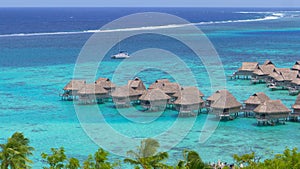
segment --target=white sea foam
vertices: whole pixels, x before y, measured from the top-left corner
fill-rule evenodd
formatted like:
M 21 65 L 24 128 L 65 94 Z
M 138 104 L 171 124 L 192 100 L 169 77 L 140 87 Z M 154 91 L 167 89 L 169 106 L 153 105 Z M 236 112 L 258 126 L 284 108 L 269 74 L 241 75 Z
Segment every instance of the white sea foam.
M 166 29 L 184 27 L 194 25 L 205 25 L 218 24 L 237 23 L 250 22 L 254 22 L 278 19 L 284 17 L 284 13 L 274 12 L 237 12 L 240 13 L 260 13 L 269 14 L 262 18 L 253 19 L 237 20 L 216 21 L 200 22 L 198 23 L 180 24 L 165 25 L 159 26 L 147 26 L 143 27 L 125 28 L 118 29 L 100 30 L 86 30 L 82 31 L 64 32 L 58 32 L 38 33 L 26 33 L 10 34 L 6 34 L 0 35 L 0 37 L 11 37 L 32 36 L 43 36 L 58 35 L 62 35 L 83 34 L 95 33 L 104 32 L 112 32 L 131 31 L 152 30 L 162 29 Z
M 238 11 L 240 12 L 236 12 L 234 13 L 249 14 L 273 14 L 274 12 L 268 11 Z M 300 11 L 276 11 L 276 12 L 281 13 L 300 13 Z
M 247 14 L 271 14 L 275 12 L 266 12 L 252 11 L 238 11 L 240 12 L 236 12 L 234 13 Z
M 282 13 L 278 13 L 270 12 L 272 13 L 267 12 L 271 15 L 268 15 L 262 18 L 252 19 L 236 20 L 221 21 L 217 21 L 208 23 L 207 22 L 199 23 L 202 24 L 219 24 L 232 23 L 236 23 L 251 22 L 263 21 L 270 20 L 274 20 L 284 17 L 284 14 Z M 248 11 L 247 13 L 249 13 Z

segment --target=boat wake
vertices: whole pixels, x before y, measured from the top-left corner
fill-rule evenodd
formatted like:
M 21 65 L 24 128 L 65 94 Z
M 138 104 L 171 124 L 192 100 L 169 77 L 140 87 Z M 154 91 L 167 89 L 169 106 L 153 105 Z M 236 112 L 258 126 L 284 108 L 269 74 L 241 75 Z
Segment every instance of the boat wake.
M 168 29 L 173 28 L 184 27 L 193 25 L 196 26 L 203 25 L 222 24 L 233 23 L 254 22 L 270 20 L 275 20 L 281 18 L 285 16 L 284 13 L 276 12 L 235 12 L 238 13 L 246 13 L 244 14 L 251 13 L 258 13 L 265 14 L 265 16 L 260 18 L 251 19 L 237 20 L 216 21 L 202 22 L 197 23 L 181 24 L 166 25 L 158 26 L 147 26 L 143 27 L 127 28 L 116 29 L 102 30 L 86 30 L 82 31 L 64 32 L 58 32 L 38 33 L 24 33 L 10 34 L 6 34 L 0 35 L 0 39 L 2 37 L 8 37 L 37 36 L 44 36 L 59 35 L 63 35 L 84 34 L 88 34 L 102 32 L 111 32 L 132 31 L 151 30 L 164 29 Z

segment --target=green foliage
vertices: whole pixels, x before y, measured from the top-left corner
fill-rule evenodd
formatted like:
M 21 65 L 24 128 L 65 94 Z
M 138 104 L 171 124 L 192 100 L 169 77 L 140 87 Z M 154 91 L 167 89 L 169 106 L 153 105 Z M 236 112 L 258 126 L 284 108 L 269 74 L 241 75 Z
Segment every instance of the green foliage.
M 80 164 L 78 159 L 74 158 L 70 158 L 69 160 L 65 154 L 65 151 L 63 147 L 62 147 L 58 149 L 54 148 L 51 148 L 51 150 L 52 154 L 48 154 L 42 153 L 41 155 L 44 160 L 46 160 L 46 161 L 49 166 L 50 167 L 42 167 L 45 169 L 64 169 L 62 168 L 69 169 L 76 169 L 80 168 Z
M 188 150 L 184 150 L 183 153 L 184 160 L 180 160 L 177 164 L 176 169 L 202 169 L 211 168 L 211 167 L 203 162 L 200 156 L 196 151 Z
M 47 154 L 43 153 L 41 154 L 42 158 L 46 160 L 50 167 L 42 167 L 45 169 L 61 169 L 65 167 L 65 163 L 67 159 L 66 154 L 65 156 L 65 151 L 63 147 L 62 147 L 58 149 L 54 148 L 51 148 L 51 150 L 52 154 Z
M 80 168 L 80 164 L 78 159 L 74 158 L 70 158 L 68 164 L 66 166 L 67 169 L 76 169 Z
M 266 161 L 261 162 L 255 161 L 255 153 L 247 154 L 241 156 L 235 155 L 234 154 L 234 158 L 238 164 L 245 162 L 246 166 L 243 168 L 248 169 L 299 169 L 300 167 L 300 154 L 297 150 L 296 148 L 295 148 L 291 150 L 287 148 L 286 148 L 283 153 L 284 154 L 278 154 L 274 156 L 276 157 L 269 159 L 264 160 Z
M 32 151 L 35 149 L 33 147 L 29 146 L 29 139 L 24 137 L 23 133 L 15 132 L 10 139 L 9 137 L 6 144 L 0 144 L 1 151 L 0 154 L 1 169 L 9 169 L 7 168 L 14 169 L 21 168 L 25 169 L 30 168 L 29 164 L 33 162 L 27 157 L 31 155 L 32 155 Z
M 238 165 L 242 164 L 246 164 L 247 166 L 251 165 L 255 165 L 257 163 L 254 161 L 255 157 L 255 153 L 253 152 L 249 154 L 245 154 L 241 156 L 240 156 L 236 154 L 233 155 L 234 160 L 235 160 Z
M 175 167 L 170 166 L 164 163 L 168 158 L 168 152 L 158 152 L 160 145 L 156 140 L 152 139 L 141 140 L 141 145 L 137 147 L 137 151 L 128 151 L 128 156 L 132 157 L 124 159 L 124 162 L 133 165 L 135 169 L 208 169 L 212 167 L 203 162 L 199 154 L 192 150 L 184 150 L 183 155 L 184 159 L 179 161 Z M 110 163 L 108 160 L 109 153 L 100 148 L 94 155 L 89 155 L 86 161 L 84 161 L 82 168 L 78 159 L 74 158 L 67 158 L 64 148 L 57 149 L 53 148 L 51 150 L 51 154 L 42 153 L 41 156 L 46 161 L 49 166 L 42 168 L 47 169 L 81 169 L 79 168 L 88 169 L 113 169 L 121 165 L 118 163 Z M 29 147 L 29 139 L 25 138 L 23 134 L 16 132 L 9 138 L 5 144 L 0 144 L 1 149 L 0 154 L 1 169 L 26 169 L 30 168 L 31 160 L 28 159 L 28 156 L 32 155 L 33 147 Z M 253 152 L 249 154 L 245 154 L 240 156 L 236 154 L 233 157 L 237 165 L 243 164 L 245 169 L 300 169 L 300 153 L 296 148 L 292 149 L 286 148 L 282 154 L 276 154 L 273 158 L 267 159 L 262 162 L 260 162 L 261 157 L 259 157 Z M 226 169 L 230 167 L 223 167 Z
M 159 169 L 170 169 L 174 167 L 169 166 L 164 163 L 163 162 L 168 159 L 168 153 L 166 152 L 157 152 L 158 148 L 160 147 L 159 143 L 155 140 L 150 138 L 141 141 L 141 145 L 139 147 L 138 146 L 136 151 L 131 150 L 127 152 L 128 156 L 133 157 L 124 159 L 124 163 L 129 163 L 135 167 L 135 169 L 141 169 L 139 168 L 148 169 L 152 169 L 150 168 Z
M 77 169 L 81 168 L 79 160 L 73 157 L 68 159 L 66 155 L 65 156 L 65 151 L 63 147 L 62 147 L 58 149 L 54 148 L 51 148 L 51 154 L 47 154 L 43 153 L 41 155 L 43 159 L 45 159 L 49 167 L 42 167 L 45 169 Z M 88 158 L 83 164 L 82 168 L 87 169 L 111 169 L 119 165 L 120 164 L 115 163 L 111 164 L 111 163 L 107 161 L 108 152 L 107 152 L 100 148 L 95 154 L 94 157 L 91 155 L 88 156 Z
M 116 167 L 120 165 L 117 163 L 111 163 L 106 160 L 108 160 L 107 156 L 110 154 L 101 148 L 94 154 L 94 158 L 92 155 L 89 155 L 87 160 L 83 163 L 83 169 L 114 169 L 112 168 Z

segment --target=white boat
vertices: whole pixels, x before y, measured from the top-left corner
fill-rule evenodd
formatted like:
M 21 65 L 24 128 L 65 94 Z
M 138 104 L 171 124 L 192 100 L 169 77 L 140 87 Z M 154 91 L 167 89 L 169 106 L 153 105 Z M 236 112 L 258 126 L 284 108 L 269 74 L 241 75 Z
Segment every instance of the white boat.
M 125 51 L 120 51 L 119 53 L 111 56 L 111 58 L 116 59 L 125 59 L 130 57 L 128 53 Z

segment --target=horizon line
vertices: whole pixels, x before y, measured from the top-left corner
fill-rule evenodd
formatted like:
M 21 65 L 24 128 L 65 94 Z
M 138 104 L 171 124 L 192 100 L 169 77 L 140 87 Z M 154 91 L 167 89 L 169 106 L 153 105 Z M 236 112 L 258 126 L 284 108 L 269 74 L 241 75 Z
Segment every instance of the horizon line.
M 226 7 L 219 6 L 215 7 L 209 6 L 198 7 L 192 6 L 160 6 L 162 7 L 158 6 L 3 6 L 5 7 L 0 7 L 0 9 L 3 8 L 262 8 L 266 9 L 279 8 L 292 8 L 290 9 L 300 8 L 300 6 L 286 7 L 272 6 L 274 7 L 243 7 L 245 6 L 232 7 L 224 6 Z

